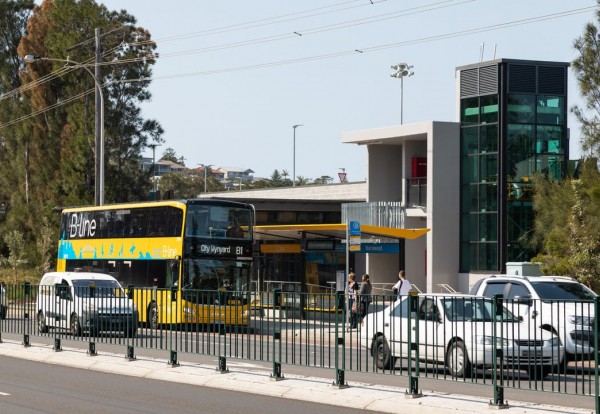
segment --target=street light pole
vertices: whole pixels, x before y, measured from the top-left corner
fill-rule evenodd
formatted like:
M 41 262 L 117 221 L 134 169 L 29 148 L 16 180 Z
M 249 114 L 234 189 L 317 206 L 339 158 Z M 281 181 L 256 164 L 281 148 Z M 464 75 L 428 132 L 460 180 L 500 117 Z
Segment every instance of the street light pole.
M 197 164 L 203 167 L 204 171 L 204 193 L 207 193 L 207 172 L 208 168 L 212 167 L 214 165 Z
M 96 93 L 99 98 L 99 106 L 96 100 L 96 109 L 95 113 L 96 117 L 96 141 L 95 193 L 95 205 L 104 205 L 104 100 L 101 86 L 96 75 L 90 70 L 88 66 L 76 61 L 68 59 L 64 59 L 43 57 L 39 57 L 31 55 L 26 55 L 23 59 L 25 63 L 32 63 L 39 60 L 62 62 L 73 65 L 74 68 L 81 68 L 88 72 L 93 79 L 95 84 Z
M 404 77 L 409 77 L 415 74 L 410 70 L 414 67 L 405 63 L 401 63 L 390 67 L 397 71 L 389 76 L 396 78 L 400 78 L 401 82 L 401 124 L 403 124 L 403 81 Z
M 292 183 L 294 187 L 295 185 L 295 176 L 296 178 L 295 171 L 295 162 L 296 164 L 295 150 L 296 144 L 295 146 L 296 140 L 296 128 L 304 125 L 302 124 L 297 124 L 292 126 L 293 128 L 293 179 Z
M 153 192 L 154 200 L 156 200 L 156 179 L 155 152 L 155 148 L 161 145 L 157 144 L 149 144 L 151 145 L 147 145 L 152 148 L 153 153 L 152 164 L 152 170 L 151 168 L 152 174 Z

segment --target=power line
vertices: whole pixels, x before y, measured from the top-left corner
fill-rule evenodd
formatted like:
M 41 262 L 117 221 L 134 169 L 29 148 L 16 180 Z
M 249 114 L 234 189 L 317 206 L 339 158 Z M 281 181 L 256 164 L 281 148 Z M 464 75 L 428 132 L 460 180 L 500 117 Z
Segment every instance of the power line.
M 596 5 L 587 7 L 576 9 L 535 17 L 517 20 L 444 34 L 405 41 L 391 43 L 387 44 L 342 51 L 319 55 L 251 65 L 178 74 L 161 76 L 149 78 L 139 78 L 118 80 L 112 81 L 116 83 L 139 82 L 146 82 L 154 80 L 169 79 L 211 75 L 262 68 L 285 65 L 342 57 L 354 54 L 368 52 L 372 52 L 399 47 L 442 40 L 490 31 L 498 30 L 518 26 L 580 14 L 596 10 Z M 70 99 L 18 119 L 0 125 L 0 129 L 44 112 L 73 101 Z M 109 65 L 122 64 L 124 63 L 138 61 L 147 57 L 114 62 L 107 62 L 102 64 Z M 91 93 L 94 89 L 91 89 L 83 94 Z
M 143 78 L 142 81 L 179 78 L 217 74 L 261 68 L 322 60 L 352 55 L 357 53 L 372 52 L 399 47 L 442 40 L 513 27 L 580 14 L 595 10 L 597 6 L 591 6 L 583 8 L 577 9 L 541 16 L 507 22 L 471 29 L 416 39 L 374 46 L 358 48 L 342 51 L 313 56 L 243 66 L 186 73 L 172 75 L 158 76 L 150 78 Z M 121 82 L 134 82 L 139 81 L 136 79 L 126 79 Z
M 188 38 L 208 34 L 222 33 L 231 30 L 243 30 L 256 27 L 257 22 L 261 25 L 272 24 L 346 10 L 352 8 L 363 7 L 367 4 L 342 8 L 306 15 L 304 14 L 339 6 L 358 2 L 362 0 L 352 0 L 347 2 L 338 3 L 331 5 L 282 15 L 224 27 L 183 35 L 179 38 Z M 396 18 L 401 16 L 429 11 L 442 7 L 446 7 L 450 5 L 438 6 L 447 3 L 452 3 L 459 0 L 445 0 L 439 2 L 411 8 L 397 12 L 384 14 L 342 23 L 303 30 L 307 34 L 312 34 L 330 30 L 335 30 L 359 24 L 367 24 L 385 18 Z M 291 34 L 286 33 L 265 37 L 189 51 L 180 52 L 164 55 L 162 57 L 174 57 L 178 56 L 245 46 L 289 38 Z M 38 86 L 71 72 L 67 68 L 63 72 L 57 71 L 38 79 L 23 86 L 0 96 L 0 101 Z M 121 59 L 117 62 L 101 62 L 100 65 L 104 66 L 137 62 L 146 58 Z M 71 50 L 94 41 L 94 38 L 89 38 L 66 49 Z M 141 45 L 157 42 L 154 40 L 138 42 L 130 42 L 129 45 Z M 121 46 L 124 42 L 103 53 L 104 58 Z M 129 26 L 121 26 L 101 35 L 103 36 L 128 27 Z M 94 59 L 90 59 L 85 63 L 80 64 L 83 66 L 93 61 L 95 65 Z M 280 19 L 298 15 L 305 15 L 284 20 Z M 477 0 L 463 0 L 460 4 Z M 167 39 L 174 40 L 179 37 L 175 36 Z M 381 0 L 374 3 L 380 3 L 388 0 Z M 375 4 L 372 2 L 367 5 Z

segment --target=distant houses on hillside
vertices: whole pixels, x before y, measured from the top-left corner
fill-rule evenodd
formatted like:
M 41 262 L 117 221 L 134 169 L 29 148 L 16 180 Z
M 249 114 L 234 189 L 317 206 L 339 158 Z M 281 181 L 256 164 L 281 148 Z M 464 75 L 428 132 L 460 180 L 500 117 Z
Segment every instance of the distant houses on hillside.
M 222 167 L 214 168 L 208 167 L 207 173 L 216 178 L 221 182 L 226 189 L 239 189 L 239 186 L 244 183 L 251 183 L 254 179 L 254 171 L 251 169 L 247 169 L 235 167 Z M 180 173 L 188 169 L 185 165 L 168 160 L 159 160 L 154 163 L 154 176 L 157 177 L 172 173 Z M 144 157 L 140 160 L 143 171 L 150 172 L 153 164 L 152 158 Z M 199 166 L 193 169 L 197 171 L 204 175 L 204 166 Z

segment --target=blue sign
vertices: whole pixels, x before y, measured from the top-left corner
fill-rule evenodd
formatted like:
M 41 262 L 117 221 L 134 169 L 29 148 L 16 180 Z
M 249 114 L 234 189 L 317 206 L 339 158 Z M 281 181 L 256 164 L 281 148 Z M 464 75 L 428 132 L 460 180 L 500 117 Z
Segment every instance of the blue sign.
M 361 236 L 361 231 L 360 222 L 358 221 L 350 221 L 348 227 L 348 232 L 349 236 Z
M 361 246 L 360 253 L 377 253 L 394 254 L 398 254 L 400 251 L 398 243 L 362 243 Z

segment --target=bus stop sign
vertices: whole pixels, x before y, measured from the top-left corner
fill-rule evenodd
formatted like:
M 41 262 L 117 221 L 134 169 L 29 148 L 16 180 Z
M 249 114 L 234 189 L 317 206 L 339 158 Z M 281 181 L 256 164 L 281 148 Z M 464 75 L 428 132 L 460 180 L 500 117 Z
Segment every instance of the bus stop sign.
M 348 247 L 349 251 L 361 251 L 361 230 L 359 221 L 349 221 L 348 226 L 348 236 L 349 242 Z

